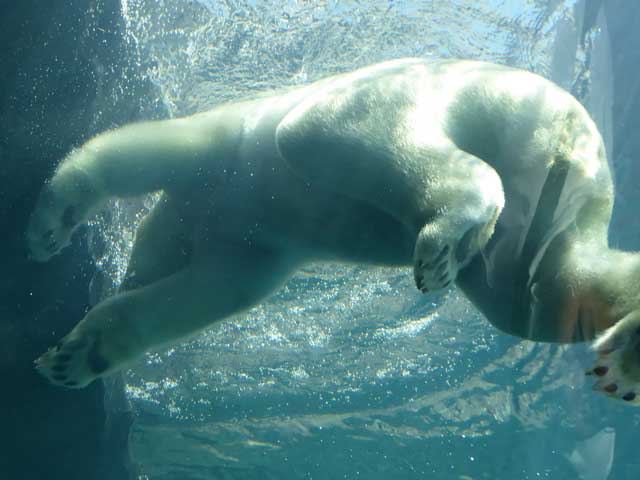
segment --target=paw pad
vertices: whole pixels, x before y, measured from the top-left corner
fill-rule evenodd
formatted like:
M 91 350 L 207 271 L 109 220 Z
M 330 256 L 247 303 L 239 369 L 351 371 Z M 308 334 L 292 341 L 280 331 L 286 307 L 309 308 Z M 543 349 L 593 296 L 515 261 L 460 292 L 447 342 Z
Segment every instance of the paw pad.
M 633 392 L 629 392 L 623 396 L 622 399 L 626 401 L 632 401 L 636 398 L 636 394 Z

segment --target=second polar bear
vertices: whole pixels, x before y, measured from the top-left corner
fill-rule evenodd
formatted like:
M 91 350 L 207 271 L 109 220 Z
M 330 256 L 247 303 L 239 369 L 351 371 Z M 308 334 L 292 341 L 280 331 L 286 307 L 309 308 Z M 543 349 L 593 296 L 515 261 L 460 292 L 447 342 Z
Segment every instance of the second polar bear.
M 61 342 L 36 361 L 39 371 L 55 384 L 78 388 L 138 358 L 141 354 L 194 333 L 222 319 L 252 307 L 281 286 L 304 262 L 328 260 L 385 265 L 413 265 L 416 286 L 424 292 L 445 288 L 454 281 L 495 326 L 513 335 L 540 341 L 565 342 L 589 340 L 606 330 L 598 345 L 600 360 L 593 372 L 601 377 L 597 385 L 608 394 L 636 403 L 640 364 L 634 349 L 639 342 L 635 327 L 640 326 L 638 286 L 640 267 L 637 255 L 608 249 L 607 232 L 612 207 L 613 189 L 602 140 L 589 115 L 572 96 L 545 79 L 530 73 L 481 62 L 402 59 L 382 63 L 285 92 L 227 104 L 187 118 L 135 124 L 101 134 L 70 154 L 43 190 L 29 224 L 27 238 L 32 258 L 43 262 L 69 243 L 73 230 L 112 197 L 134 196 L 161 190 L 164 196 L 140 226 L 121 292 L 96 306 Z

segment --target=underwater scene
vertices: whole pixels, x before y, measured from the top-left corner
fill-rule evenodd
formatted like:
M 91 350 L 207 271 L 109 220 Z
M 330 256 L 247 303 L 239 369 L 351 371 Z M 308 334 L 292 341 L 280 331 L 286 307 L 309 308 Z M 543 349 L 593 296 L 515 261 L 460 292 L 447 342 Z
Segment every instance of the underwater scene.
M 77 0 L 47 6 L 32 0 L 0 7 L 3 45 L 1 81 L 0 178 L 0 223 L 6 238 L 1 260 L 7 276 L 0 280 L 0 371 L 6 383 L 0 401 L 0 422 L 5 436 L 0 442 L 0 479 L 193 480 L 224 479 L 408 479 L 553 479 L 610 480 L 640 478 L 636 439 L 640 426 L 638 410 L 627 402 L 593 391 L 596 356 L 590 341 L 572 344 L 540 342 L 518 338 L 495 328 L 454 283 L 425 294 L 418 290 L 412 266 L 383 267 L 335 261 L 305 263 L 264 301 L 193 336 L 151 350 L 114 372 L 88 349 L 89 367 L 110 373 L 81 389 L 49 385 L 32 363 L 49 348 L 65 350 L 60 341 L 92 307 L 116 294 L 126 278 L 137 229 L 149 211 L 166 200 L 159 192 L 111 199 L 74 232 L 69 246 L 43 264 L 25 240 L 40 190 L 50 185 L 60 161 L 96 135 L 135 122 L 190 116 L 228 102 L 288 89 L 387 60 L 412 57 L 435 61 L 453 59 L 479 60 L 534 72 L 568 91 L 586 108 L 602 136 L 615 191 L 608 245 L 624 251 L 640 251 L 640 162 L 640 124 L 640 4 L 623 0 L 342 1 L 244 0 Z M 620 287 L 632 294 L 640 289 L 640 281 Z M 64 365 L 51 366 L 51 381 Z M 229 282 L 251 281 L 239 274 Z M 62 223 L 76 212 L 64 210 Z M 637 356 L 637 342 L 628 351 Z

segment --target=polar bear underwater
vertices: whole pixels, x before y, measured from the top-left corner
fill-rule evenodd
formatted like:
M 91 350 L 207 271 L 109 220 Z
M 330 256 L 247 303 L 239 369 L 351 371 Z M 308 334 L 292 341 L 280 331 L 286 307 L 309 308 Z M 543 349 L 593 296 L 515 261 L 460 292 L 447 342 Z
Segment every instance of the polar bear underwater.
M 640 255 L 609 249 L 607 236 L 614 192 L 602 138 L 590 116 L 574 97 L 549 81 L 531 73 L 482 62 L 397 59 L 286 91 L 223 105 L 186 118 L 132 124 L 97 136 L 69 154 L 42 190 L 26 233 L 31 259 L 45 261 L 69 244 L 74 229 L 113 197 L 129 197 L 162 190 L 162 198 L 140 225 L 121 292 L 94 307 L 63 340 L 36 360 L 37 369 L 52 383 L 76 389 L 137 359 L 146 352 L 195 333 L 224 318 L 248 309 L 278 289 L 301 265 L 313 261 L 336 261 L 395 266 L 412 266 L 416 285 L 424 293 L 456 284 L 494 326 L 512 335 L 542 342 L 576 342 L 596 339 L 597 364 L 586 373 L 596 376 L 596 389 L 634 405 L 640 405 Z

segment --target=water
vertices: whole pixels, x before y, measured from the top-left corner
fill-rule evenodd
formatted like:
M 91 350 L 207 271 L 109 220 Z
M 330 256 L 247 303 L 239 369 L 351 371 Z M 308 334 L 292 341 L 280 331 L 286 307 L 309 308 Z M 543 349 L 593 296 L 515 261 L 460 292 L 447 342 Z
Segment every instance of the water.
M 448 479 L 627 478 L 640 472 L 633 455 L 633 438 L 640 419 L 628 409 L 592 395 L 582 372 L 592 359 L 585 348 L 535 344 L 505 336 L 492 328 L 455 289 L 435 297 L 416 293 L 409 270 L 313 264 L 296 275 L 281 292 L 262 305 L 165 352 L 151 354 L 126 374 L 126 390 L 136 414 L 131 447 L 144 479 L 236 479 L 439 478 Z M 440 1 L 418 2 L 123 1 L 128 38 L 139 50 L 139 67 L 161 89 L 167 109 L 175 116 L 201 111 L 219 102 L 269 89 L 302 83 L 385 59 L 403 56 L 477 58 L 525 68 L 551 78 L 575 93 L 588 105 L 611 145 L 606 106 L 601 100 L 608 91 L 609 49 L 602 19 L 581 35 L 586 5 L 573 1 Z M 119 202 L 93 225 L 95 258 L 114 288 L 122 275 L 136 222 L 152 203 L 152 198 L 139 202 Z

